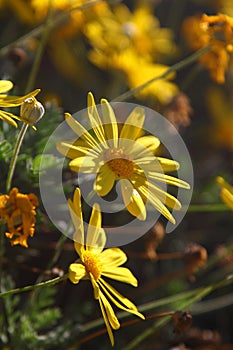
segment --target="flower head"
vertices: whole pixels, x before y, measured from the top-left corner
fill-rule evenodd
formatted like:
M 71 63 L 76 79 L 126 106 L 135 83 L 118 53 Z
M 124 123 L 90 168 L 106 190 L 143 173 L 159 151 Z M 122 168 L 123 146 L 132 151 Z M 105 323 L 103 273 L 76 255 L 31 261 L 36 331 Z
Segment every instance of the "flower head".
M 129 300 L 123 296 L 102 278 L 104 277 L 137 286 L 137 281 L 129 269 L 119 266 L 126 262 L 127 258 L 124 252 L 118 248 L 114 248 L 104 249 L 106 238 L 105 232 L 101 226 L 101 212 L 98 204 L 95 204 L 93 207 L 86 237 L 84 236 L 84 232 L 81 205 L 81 197 L 80 190 L 76 188 L 73 199 L 68 201 L 70 212 L 75 229 L 74 237 L 75 241 L 75 249 L 81 259 L 71 264 L 69 268 L 69 278 L 72 283 L 77 284 L 82 279 L 89 279 L 92 284 L 94 292 L 94 298 L 98 300 L 112 345 L 114 344 L 114 341 L 112 329 L 119 329 L 120 325 L 118 320 L 110 303 L 111 302 L 121 309 L 145 319 L 143 315 L 139 313 L 135 305 Z
M 34 97 L 30 97 L 26 99 L 25 99 L 21 106 L 20 111 L 21 120 L 35 128 L 33 124 L 38 122 L 43 116 L 45 111 L 43 105 Z
M 27 241 L 28 237 L 34 235 L 35 219 L 36 212 L 35 209 L 38 205 L 38 200 L 36 195 L 32 193 L 28 194 L 21 194 L 17 188 L 12 188 L 9 195 L 0 195 L 0 216 L 3 222 L 7 223 L 9 232 L 5 233 L 6 237 L 11 238 L 11 245 L 15 245 L 19 244 L 27 248 L 28 246 Z
M 175 209 L 181 209 L 181 204 L 177 199 L 162 189 L 161 184 L 168 184 L 184 188 L 189 188 L 189 185 L 185 182 L 172 176 L 165 175 L 164 172 L 174 171 L 178 169 L 179 165 L 176 161 L 160 157 L 155 157 L 154 153 L 160 144 L 159 138 L 150 135 L 142 137 L 145 114 L 143 107 L 136 107 L 130 114 L 120 130 L 115 115 L 114 111 L 106 99 L 101 99 L 102 116 L 102 120 L 96 107 L 93 96 L 90 92 L 88 95 L 88 111 L 89 119 L 92 130 L 88 131 L 77 121 L 70 114 L 66 114 L 66 121 L 73 130 L 80 138 L 74 141 L 65 141 L 57 144 L 58 150 L 67 157 L 72 159 L 69 164 L 71 170 L 86 173 L 93 173 L 97 174 L 94 187 L 99 196 L 105 196 L 111 191 L 116 181 L 120 182 L 123 199 L 126 207 L 131 214 L 141 220 L 145 220 L 146 216 L 146 210 L 145 205 L 147 200 L 152 206 L 174 224 L 175 220 L 166 206 Z
M 13 84 L 11 81 L 5 80 L 0 80 L 0 108 L 4 108 L 15 107 L 22 105 L 25 100 L 29 98 L 31 98 L 37 95 L 40 91 L 41 90 L 37 89 L 28 94 L 24 96 L 18 97 L 20 96 L 10 96 L 5 93 L 7 92 L 13 88 Z M 17 127 L 17 123 L 13 120 L 15 119 L 20 120 L 23 120 L 22 119 L 15 115 L 9 112 L 2 110 L 0 110 L 0 119 L 2 119 L 12 125 L 16 127 Z
M 210 50 L 199 58 L 199 61 L 208 69 L 213 80 L 220 84 L 225 83 L 225 73 L 228 67 L 230 58 L 233 53 L 233 18 L 229 16 L 220 13 L 214 16 L 209 16 L 204 14 L 200 17 L 195 16 L 187 18 L 184 22 L 183 27 L 183 31 L 187 41 L 191 48 L 196 49 L 200 49 L 210 44 Z
M 221 197 L 224 203 L 232 210 L 233 210 L 233 186 L 232 186 L 226 182 L 221 176 L 217 177 L 217 182 L 219 185 L 221 189 Z
M 151 7 L 142 2 L 131 12 L 125 4 L 118 4 L 111 9 L 107 8 L 96 18 L 87 22 L 84 27 L 84 33 L 87 37 L 93 47 L 90 57 L 94 59 L 95 63 L 99 64 L 103 67 L 115 68 L 112 58 L 116 55 L 120 55 L 126 50 L 133 50 L 138 57 L 144 57 L 149 62 L 156 61 L 165 56 L 170 56 L 176 49 L 174 44 L 171 30 L 167 28 L 161 28 L 159 21 L 154 15 Z

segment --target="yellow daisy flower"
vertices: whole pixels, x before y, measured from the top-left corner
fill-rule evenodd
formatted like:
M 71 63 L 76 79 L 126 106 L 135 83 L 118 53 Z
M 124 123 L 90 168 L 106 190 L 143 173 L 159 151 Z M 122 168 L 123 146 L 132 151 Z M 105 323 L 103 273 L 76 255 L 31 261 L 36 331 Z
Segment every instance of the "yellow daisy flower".
M 5 80 L 0 80 L 0 108 L 4 108 L 15 107 L 22 105 L 25 100 L 31 97 L 33 97 L 37 95 L 40 91 L 40 89 L 37 89 L 31 92 L 24 96 L 18 97 L 20 96 L 10 96 L 6 94 L 4 94 L 13 88 L 13 84 L 11 81 Z M 0 110 L 0 119 L 1 119 L 16 127 L 17 127 L 17 123 L 13 120 L 15 119 L 19 120 L 23 120 L 19 117 L 11 113 L 6 111 Z
M 113 109 L 106 99 L 101 99 L 102 116 L 102 120 L 96 107 L 93 95 L 89 92 L 88 97 L 88 114 L 90 123 L 92 130 L 88 131 L 68 113 L 66 115 L 66 121 L 73 130 L 80 138 L 74 141 L 65 141 L 57 144 L 57 149 L 64 155 L 72 159 L 69 164 L 71 171 L 97 174 L 94 185 L 94 189 L 99 196 L 105 196 L 111 191 L 116 181 L 120 182 L 123 200 L 126 207 L 131 214 L 141 220 L 145 220 L 146 216 L 146 210 L 145 205 L 148 201 L 154 208 L 172 222 L 176 223 L 174 218 L 166 206 L 175 209 L 180 209 L 181 205 L 179 201 L 160 187 L 160 184 L 172 185 L 188 189 L 189 185 L 185 182 L 172 176 L 166 175 L 163 173 L 179 169 L 179 165 L 176 161 L 160 157 L 155 157 L 154 153 L 157 149 L 160 143 L 159 138 L 152 136 L 142 136 L 145 113 L 143 108 L 138 106 L 132 111 L 123 125 L 118 125 Z
M 15 245 L 19 244 L 27 248 L 28 246 L 27 242 L 27 238 L 34 235 L 35 225 L 36 220 L 35 219 L 36 212 L 35 210 L 38 205 L 38 199 L 36 195 L 32 193 L 28 194 L 21 194 L 17 188 L 12 188 L 9 195 L 0 195 L 0 217 L 3 221 L 7 223 L 9 232 L 5 233 L 6 237 L 11 238 L 11 245 Z
M 75 241 L 74 245 L 80 259 L 69 266 L 69 278 L 72 283 L 77 284 L 82 279 L 90 279 L 94 290 L 94 298 L 98 300 L 112 345 L 114 345 L 114 339 L 112 329 L 119 329 L 120 324 L 110 303 L 111 302 L 121 309 L 138 316 L 144 320 L 144 317 L 137 309 L 135 305 L 129 300 L 123 296 L 102 278 L 104 277 L 130 284 L 136 288 L 138 282 L 129 269 L 119 266 L 126 262 L 127 258 L 124 252 L 118 248 L 111 248 L 103 250 L 106 243 L 106 236 L 105 232 L 101 226 L 101 212 L 98 204 L 94 204 L 87 232 L 86 239 L 84 239 L 84 232 L 81 205 L 81 197 L 80 190 L 76 188 L 73 199 L 68 201 L 70 212 L 75 229 L 74 237 Z
M 105 57 L 106 62 L 111 62 L 108 58 L 113 56 L 113 55 L 122 53 L 126 50 L 133 49 L 138 56 L 143 57 L 148 61 L 154 61 L 171 55 L 175 53 L 176 49 L 173 39 L 173 35 L 171 30 L 167 28 L 161 28 L 159 21 L 153 14 L 152 8 L 143 2 L 131 12 L 125 4 L 117 4 L 110 9 L 110 7 L 105 9 L 98 17 L 91 20 L 86 23 L 83 30 L 85 34 L 92 46 L 94 51 L 102 53 Z M 111 67 L 114 68 L 114 62 Z
M 233 210 L 233 186 L 229 185 L 222 177 L 217 177 L 217 182 L 221 188 L 221 197 L 224 203 L 232 210 Z

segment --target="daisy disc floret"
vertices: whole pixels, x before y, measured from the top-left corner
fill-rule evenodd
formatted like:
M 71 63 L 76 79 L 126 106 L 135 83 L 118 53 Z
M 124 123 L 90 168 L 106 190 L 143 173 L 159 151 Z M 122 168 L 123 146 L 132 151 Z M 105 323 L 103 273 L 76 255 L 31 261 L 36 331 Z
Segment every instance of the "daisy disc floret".
M 66 117 L 66 121 L 79 138 L 73 141 L 65 141 L 57 144 L 57 149 L 64 155 L 72 159 L 69 164 L 71 170 L 84 173 L 94 173 L 97 175 L 94 185 L 94 189 L 100 197 L 107 195 L 113 188 L 116 181 L 120 181 L 122 196 L 125 206 L 129 212 L 140 220 L 146 220 L 146 202 L 150 203 L 156 210 L 173 223 L 175 223 L 175 219 L 170 212 L 167 207 L 174 209 L 181 209 L 181 204 L 175 197 L 168 193 L 161 187 L 165 185 L 171 185 L 188 189 L 189 185 L 184 181 L 172 176 L 165 174 L 165 172 L 175 171 L 179 168 L 179 164 L 173 160 L 155 156 L 155 153 L 160 143 L 159 139 L 153 135 L 142 136 L 144 133 L 143 126 L 145 118 L 145 113 L 144 108 L 137 106 L 129 115 L 123 125 L 117 123 L 116 117 L 113 109 L 106 99 L 101 99 L 101 117 L 96 107 L 93 95 L 89 92 L 88 97 L 88 114 L 91 130 L 87 130 L 67 112 Z
M 81 204 L 81 197 L 80 190 L 76 188 L 74 195 L 73 200 L 68 200 L 69 209 L 75 229 L 74 237 L 75 243 L 74 242 L 75 249 L 78 254 L 80 259 L 70 265 L 69 270 L 69 278 L 72 283 L 77 284 L 82 279 L 90 279 L 94 292 L 94 298 L 98 300 L 112 345 L 114 345 L 114 339 L 112 329 L 119 329 L 120 324 L 111 305 L 111 303 L 119 308 L 128 312 L 134 314 L 143 319 L 144 317 L 137 309 L 135 305 L 129 300 L 123 296 L 107 282 L 102 278 L 104 277 L 137 286 L 137 280 L 128 268 L 120 266 L 126 262 L 127 258 L 124 252 L 118 248 L 103 249 L 106 243 L 106 235 L 104 230 L 101 226 L 101 213 L 98 203 L 93 206 L 92 212 L 86 236 L 84 235 L 84 231 Z

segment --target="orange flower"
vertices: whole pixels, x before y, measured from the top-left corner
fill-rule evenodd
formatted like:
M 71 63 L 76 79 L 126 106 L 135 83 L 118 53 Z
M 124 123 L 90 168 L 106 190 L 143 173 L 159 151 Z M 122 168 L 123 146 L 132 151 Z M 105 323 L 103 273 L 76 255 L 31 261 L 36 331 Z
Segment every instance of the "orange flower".
M 208 16 L 204 14 L 200 17 L 194 16 L 186 19 L 183 24 L 183 33 L 190 47 L 195 50 L 203 48 L 206 46 L 210 45 L 210 51 L 206 53 L 199 58 L 199 61 L 208 69 L 213 80 L 220 84 L 225 83 L 225 73 L 228 67 L 230 58 L 233 53 L 233 18 L 220 13 L 214 16 Z
M 11 245 L 15 245 L 19 244 L 27 248 L 28 246 L 27 242 L 27 238 L 34 235 L 35 219 L 36 212 L 35 209 L 38 205 L 38 199 L 36 195 L 32 193 L 28 194 L 21 194 L 17 188 L 13 188 L 8 195 L 0 195 L 0 216 L 3 222 L 7 223 L 9 232 L 5 233 L 6 237 L 11 238 Z

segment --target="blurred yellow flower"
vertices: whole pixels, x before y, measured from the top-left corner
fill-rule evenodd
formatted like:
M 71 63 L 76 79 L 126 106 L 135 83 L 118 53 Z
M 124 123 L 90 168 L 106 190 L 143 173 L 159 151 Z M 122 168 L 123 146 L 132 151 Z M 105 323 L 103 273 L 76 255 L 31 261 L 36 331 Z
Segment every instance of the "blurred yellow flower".
M 176 161 L 164 158 L 153 156 L 160 143 L 159 139 L 153 136 L 142 136 L 145 116 L 145 112 L 143 108 L 138 106 L 131 112 L 124 124 L 119 132 L 117 122 L 114 111 L 106 99 L 101 99 L 102 116 L 102 120 L 96 107 L 93 96 L 90 92 L 88 95 L 88 113 L 90 125 L 92 130 L 88 131 L 68 113 L 66 115 L 66 121 L 73 130 L 80 138 L 74 141 L 66 141 L 58 143 L 57 148 L 62 154 L 72 159 L 69 164 L 71 170 L 86 173 L 93 173 L 97 174 L 94 186 L 95 191 L 101 196 L 107 195 L 112 189 L 116 181 L 120 182 L 123 199 L 126 207 L 131 214 L 141 220 L 145 220 L 146 216 L 146 210 L 145 205 L 148 201 L 155 209 L 172 222 L 176 223 L 174 218 L 166 206 L 178 210 L 182 207 L 180 203 L 176 198 L 165 191 L 160 187 L 160 183 L 164 183 L 188 189 L 189 185 L 185 182 L 177 178 L 163 173 L 176 170 L 180 167 Z
M 149 84 L 139 92 L 135 95 L 141 98 L 146 98 L 150 97 L 153 99 L 157 99 L 162 105 L 166 105 L 170 103 L 173 98 L 178 94 L 179 90 L 178 86 L 174 83 L 169 80 L 174 79 L 175 73 L 171 73 L 167 78 L 159 79 Z M 135 88 L 145 83 L 153 78 L 158 77 L 167 71 L 170 67 L 160 64 L 147 63 L 142 61 L 142 62 L 139 61 L 137 65 L 133 65 L 129 68 L 127 77 L 129 88 Z
M 134 49 L 135 53 L 140 56 L 149 61 L 157 61 L 163 57 L 171 56 L 175 52 L 176 48 L 173 39 L 172 31 L 167 28 L 161 28 L 159 21 L 153 14 L 151 7 L 143 2 L 142 2 L 135 8 L 134 12 L 130 12 L 126 5 L 122 4 L 118 4 L 111 9 L 106 10 L 98 17 L 92 21 L 88 21 L 84 27 L 84 32 L 93 47 L 94 52 L 98 55 L 98 52 L 103 55 L 108 62 L 110 62 L 109 58 L 128 49 Z
M 233 152 L 233 95 L 227 95 L 219 88 L 215 88 L 208 89 L 207 96 L 207 107 L 210 113 L 212 120 L 210 126 L 209 136 L 214 144 L 216 144 L 221 147 L 226 147 Z
M 232 17 L 233 17 L 233 5 L 232 0 L 220 0 L 220 12 Z
M 165 71 L 168 67 L 157 62 L 169 58 L 175 53 L 176 49 L 173 39 L 171 30 L 166 28 L 161 28 L 158 19 L 154 16 L 150 6 L 142 1 L 132 13 L 125 4 L 118 4 L 111 9 L 107 9 L 95 19 L 87 21 L 83 28 L 84 33 L 93 47 L 88 54 L 90 61 L 102 69 L 113 70 L 120 70 L 125 74 L 128 86 L 131 88 L 137 87 L 146 81 Z M 161 104 L 168 104 L 178 91 L 178 87 L 166 79 L 153 83 L 137 95 L 139 98 L 150 97 L 157 98 Z
M 233 18 L 220 13 L 214 16 L 208 16 L 204 14 L 200 17 L 196 16 L 185 19 L 183 26 L 183 32 L 187 42 L 191 48 L 195 50 L 200 49 L 210 44 L 210 50 L 199 58 L 199 62 L 203 64 L 208 69 L 213 80 L 220 84 L 225 83 L 225 73 L 228 68 L 230 58 L 233 53 Z
M 92 284 L 94 292 L 94 298 L 98 300 L 112 345 L 114 345 L 114 339 L 112 329 L 116 330 L 120 328 L 120 324 L 110 303 L 111 302 L 120 308 L 128 312 L 136 315 L 143 319 L 144 317 L 137 309 L 135 305 L 129 300 L 123 296 L 102 278 L 105 277 L 125 283 L 131 284 L 132 286 L 136 287 L 138 283 L 136 279 L 128 268 L 119 266 L 126 262 L 127 258 L 125 254 L 121 249 L 117 248 L 104 249 L 106 242 L 106 236 L 105 232 L 101 226 L 101 212 L 98 204 L 94 204 L 86 236 L 84 239 L 84 232 L 81 205 L 81 197 L 80 190 L 76 189 L 74 194 L 73 201 L 68 200 L 70 212 L 75 229 L 74 238 L 74 243 L 75 249 L 80 258 L 69 266 L 69 278 L 72 283 L 77 284 L 82 279 L 89 279 Z
M 11 238 L 11 245 L 15 245 L 20 244 L 21 246 L 28 247 L 27 241 L 28 237 L 33 236 L 35 228 L 35 217 L 36 213 L 35 209 L 38 205 L 38 200 L 36 195 L 32 193 L 28 194 L 21 194 L 17 188 L 12 188 L 9 195 L 0 195 L 0 216 L 3 222 L 7 223 L 9 232 L 5 233 L 6 237 Z
M 25 100 L 25 99 L 36 96 L 40 91 L 41 90 L 37 89 L 31 92 L 24 96 L 18 97 L 20 96 L 10 96 L 5 93 L 7 92 L 13 88 L 13 84 L 11 81 L 5 80 L 0 80 L 0 108 L 4 108 L 15 107 L 22 105 L 22 104 Z M 0 110 L 0 119 L 1 119 L 16 127 L 17 127 L 17 123 L 13 120 L 16 119 L 21 121 L 23 120 L 19 117 L 11 113 L 4 110 Z
M 222 177 L 217 177 L 217 182 L 221 188 L 221 197 L 224 203 L 232 210 L 233 210 L 233 186 L 229 185 Z

